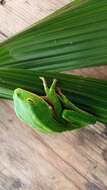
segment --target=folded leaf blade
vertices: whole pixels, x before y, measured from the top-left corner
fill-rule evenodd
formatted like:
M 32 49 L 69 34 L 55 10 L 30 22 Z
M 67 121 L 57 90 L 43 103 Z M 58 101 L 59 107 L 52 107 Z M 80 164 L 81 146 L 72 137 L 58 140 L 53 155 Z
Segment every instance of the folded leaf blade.
M 98 1 L 100 0 L 76 0 L 71 3 L 55 13 L 49 16 L 45 19 L 37 24 L 33 26 L 29 30 L 25 31 L 0 45 L 0 67 L 9 67 L 29 69 L 33 69 L 39 71 L 39 70 L 44 71 L 63 71 L 71 69 L 79 69 L 79 68 L 95 66 L 100 65 L 107 64 L 107 0 Z

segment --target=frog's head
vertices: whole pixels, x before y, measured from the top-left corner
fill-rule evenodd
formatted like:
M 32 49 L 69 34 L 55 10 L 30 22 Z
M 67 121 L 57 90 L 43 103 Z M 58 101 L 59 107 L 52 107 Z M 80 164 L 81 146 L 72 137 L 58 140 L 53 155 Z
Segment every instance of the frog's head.
M 33 93 L 32 93 L 20 88 L 18 88 L 14 90 L 13 98 L 15 111 L 17 116 L 21 119 L 24 120 L 26 119 L 26 121 L 29 116 L 30 118 L 30 113 L 32 113 L 32 110 L 34 106 L 40 102 L 41 102 L 42 98 L 39 96 Z
M 37 94 L 32 93 L 20 88 L 18 88 L 14 90 L 13 98 L 15 106 L 18 104 L 18 106 L 22 105 L 20 106 L 24 106 L 27 107 L 25 106 L 29 107 L 27 106 L 32 103 L 32 105 L 34 101 L 35 103 L 39 101 L 40 101 L 41 97 L 40 99 L 40 96 L 36 95 Z
M 47 114 L 49 119 L 52 120 L 53 116 L 52 108 L 44 98 L 32 93 L 22 89 L 19 88 L 15 90 L 13 95 L 14 105 L 15 110 L 16 114 L 23 122 L 32 127 L 35 128 L 35 127 L 38 128 L 39 131 L 52 131 L 48 129 L 47 126 L 49 122 L 48 123 L 48 119 L 46 119 L 45 114 Z

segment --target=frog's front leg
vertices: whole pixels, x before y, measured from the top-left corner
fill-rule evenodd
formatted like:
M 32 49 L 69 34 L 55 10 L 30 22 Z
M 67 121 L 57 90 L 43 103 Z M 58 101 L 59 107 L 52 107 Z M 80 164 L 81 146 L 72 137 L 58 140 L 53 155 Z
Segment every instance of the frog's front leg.
M 47 94 L 45 95 L 48 95 L 49 89 L 46 81 L 44 77 L 39 77 L 42 81 L 45 93 Z

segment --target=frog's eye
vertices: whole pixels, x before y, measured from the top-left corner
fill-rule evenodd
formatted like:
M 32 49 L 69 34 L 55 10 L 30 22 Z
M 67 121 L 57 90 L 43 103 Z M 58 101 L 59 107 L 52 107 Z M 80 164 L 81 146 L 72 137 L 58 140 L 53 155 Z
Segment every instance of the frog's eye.
M 30 98 L 25 99 L 28 101 L 26 102 L 33 103 L 32 99 Z

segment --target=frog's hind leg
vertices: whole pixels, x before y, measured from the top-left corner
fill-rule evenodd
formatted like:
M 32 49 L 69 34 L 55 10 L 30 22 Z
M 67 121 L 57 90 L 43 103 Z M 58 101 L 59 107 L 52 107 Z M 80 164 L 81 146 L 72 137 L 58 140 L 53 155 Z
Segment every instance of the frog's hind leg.
M 62 102 L 65 107 L 76 111 L 78 112 L 82 112 L 81 111 L 77 106 L 74 105 L 76 104 L 74 104 L 62 93 L 60 88 L 57 88 L 57 92 L 59 96 L 60 101 Z
M 69 110 L 65 109 L 64 111 L 63 109 L 62 118 L 64 119 L 70 123 L 75 125 L 79 127 L 78 128 L 84 127 L 90 124 L 95 124 L 96 122 L 96 118 L 93 116 L 87 113 L 84 114 L 83 112 L 78 112 L 73 110 Z

